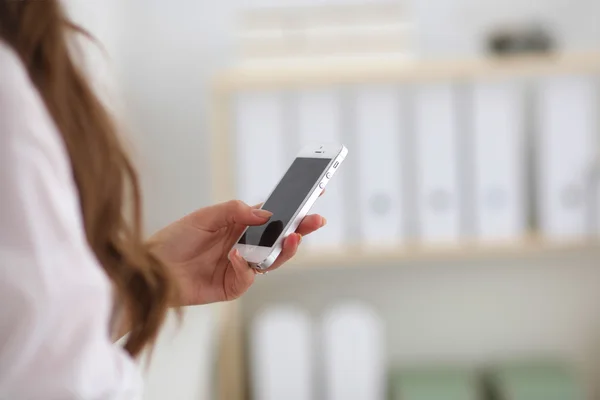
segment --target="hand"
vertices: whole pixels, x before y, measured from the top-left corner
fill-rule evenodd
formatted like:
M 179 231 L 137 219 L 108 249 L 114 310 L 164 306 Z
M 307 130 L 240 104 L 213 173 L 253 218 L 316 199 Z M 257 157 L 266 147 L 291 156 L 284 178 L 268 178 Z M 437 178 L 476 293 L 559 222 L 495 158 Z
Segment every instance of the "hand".
M 254 281 L 256 273 L 240 255 L 238 251 L 230 251 L 246 227 L 252 225 L 262 225 L 269 221 L 271 213 L 256 206 L 251 207 L 240 201 L 231 201 L 204 208 L 190 214 L 161 230 L 151 238 L 155 254 L 171 268 L 180 286 L 182 305 L 196 305 L 236 299 L 248 290 Z M 282 251 L 270 270 L 277 268 L 294 256 L 303 236 L 311 233 L 325 225 L 326 220 L 318 215 L 308 215 L 302 222 L 296 232 L 285 238 Z

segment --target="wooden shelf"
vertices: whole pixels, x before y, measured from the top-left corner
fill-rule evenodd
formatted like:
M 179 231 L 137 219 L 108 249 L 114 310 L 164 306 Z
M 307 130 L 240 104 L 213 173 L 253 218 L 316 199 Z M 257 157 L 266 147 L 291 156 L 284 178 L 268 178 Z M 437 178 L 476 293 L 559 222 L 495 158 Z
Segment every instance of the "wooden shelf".
M 573 73 L 600 73 L 600 52 L 522 56 L 455 60 L 421 61 L 391 60 L 371 60 L 347 62 L 292 63 L 275 67 L 243 67 L 231 69 L 217 76 L 215 82 L 215 89 L 220 92 L 227 92 L 252 89 L 277 89 L 293 87 L 328 85 L 394 83 L 445 80 L 457 80 L 485 78 Z
M 488 243 L 464 242 L 458 245 L 438 246 L 399 245 L 395 248 L 378 249 L 368 248 L 361 250 L 360 246 L 350 246 L 333 251 L 325 251 L 313 252 L 303 249 L 283 268 L 292 270 L 320 268 L 365 268 L 383 265 L 406 265 L 424 262 L 451 261 L 462 261 L 521 258 L 558 255 L 568 253 L 596 251 L 600 254 L 600 242 L 589 240 L 565 241 L 550 241 L 532 236 L 521 241 L 500 243 Z

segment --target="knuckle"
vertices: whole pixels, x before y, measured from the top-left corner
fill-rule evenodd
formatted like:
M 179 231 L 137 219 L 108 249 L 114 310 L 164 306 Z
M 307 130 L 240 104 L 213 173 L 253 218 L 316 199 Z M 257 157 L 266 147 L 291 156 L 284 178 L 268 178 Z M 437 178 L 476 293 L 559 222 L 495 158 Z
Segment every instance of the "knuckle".
M 238 211 L 242 210 L 246 208 L 246 204 L 243 201 L 239 200 L 230 200 L 228 206 L 229 204 L 230 209 L 237 211 Z

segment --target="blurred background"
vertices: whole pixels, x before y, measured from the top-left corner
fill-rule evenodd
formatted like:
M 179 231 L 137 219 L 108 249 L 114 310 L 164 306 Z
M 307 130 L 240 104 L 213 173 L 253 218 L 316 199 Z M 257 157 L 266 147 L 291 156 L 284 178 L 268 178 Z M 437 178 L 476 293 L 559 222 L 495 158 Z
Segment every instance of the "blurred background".
M 600 249 L 596 243 L 600 232 L 599 159 L 600 142 L 600 2 L 593 0 L 394 0 L 221 0 L 64 0 L 73 18 L 100 40 L 103 49 L 85 43 L 86 64 L 99 90 L 120 121 L 142 175 L 148 233 L 197 208 L 234 197 L 253 203 L 263 200 L 302 145 L 318 142 L 342 142 L 350 148 L 349 158 L 316 207 L 329 221 L 327 228 L 307 240 L 296 260 L 286 268 L 258 279 L 254 288 L 239 302 L 187 309 L 181 327 L 172 318 L 161 336 L 146 373 L 146 399 L 427 400 L 456 399 L 567 400 L 600 398 Z

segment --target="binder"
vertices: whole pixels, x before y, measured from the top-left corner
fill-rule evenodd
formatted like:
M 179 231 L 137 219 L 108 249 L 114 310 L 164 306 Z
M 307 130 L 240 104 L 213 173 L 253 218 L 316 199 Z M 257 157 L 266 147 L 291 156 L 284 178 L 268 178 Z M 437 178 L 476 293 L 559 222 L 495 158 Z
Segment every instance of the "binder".
M 474 83 L 472 108 L 473 128 L 472 134 L 473 142 L 473 167 L 474 221 L 475 234 L 480 241 L 505 241 L 519 239 L 525 234 L 526 224 L 526 203 L 524 190 L 526 174 L 525 165 L 525 139 L 524 98 L 519 82 L 495 81 L 482 81 Z
M 594 79 L 586 76 L 568 76 L 564 75 L 542 79 L 539 83 L 537 123 L 539 127 L 537 139 L 538 157 L 537 169 L 538 183 L 539 224 L 542 234 L 549 240 L 562 240 L 581 239 L 590 234 L 591 227 L 589 194 L 591 185 L 590 174 L 598 144 L 597 139 L 598 128 L 596 119 L 597 103 L 595 96 Z
M 376 87 L 364 87 L 356 90 L 356 106 L 355 110 L 357 142 L 356 150 L 358 165 L 358 188 L 360 215 L 361 242 L 370 247 L 398 245 L 405 236 L 404 206 L 402 192 L 403 182 L 400 171 L 407 166 L 403 158 L 401 137 L 404 133 L 401 127 L 401 111 L 400 92 L 398 88 Z
M 235 162 L 237 196 L 242 200 L 252 205 L 264 202 L 285 172 L 286 165 L 283 164 L 287 159 L 284 152 L 283 139 L 284 126 L 282 94 L 275 92 L 244 92 L 236 95 L 234 108 L 236 157 Z
M 299 142 L 304 146 L 312 144 L 325 143 L 342 143 L 341 129 L 342 125 L 342 115 L 340 97 L 335 89 L 315 89 L 313 90 L 303 90 L 297 93 L 298 121 L 298 130 Z M 344 238 L 343 185 L 344 169 L 343 166 L 326 188 L 326 194 L 318 200 L 310 213 L 317 213 L 322 215 L 327 219 L 328 223 L 326 227 L 308 236 L 302 245 L 315 249 L 333 249 L 338 248 L 343 244 Z
M 409 369 L 397 369 L 392 371 L 391 376 L 391 400 L 479 400 L 481 397 L 480 383 L 476 372 L 458 367 L 452 368 L 450 367 L 434 366 Z
M 347 303 L 338 305 L 324 313 L 323 326 L 323 351 L 326 400 L 384 400 L 386 396 L 386 364 L 384 346 L 385 335 L 383 323 L 377 314 L 369 307 L 360 303 Z
M 569 363 L 546 360 L 524 361 L 496 366 L 489 372 L 485 383 L 487 391 L 491 398 L 501 400 L 544 400 L 548 399 L 559 400 L 582 400 L 590 397 L 584 388 L 582 378 Z
M 451 84 L 439 83 L 420 86 L 415 92 L 414 117 L 416 153 L 417 221 L 417 235 L 424 244 L 454 244 L 460 239 L 461 219 L 458 164 L 458 123 L 455 93 Z
M 264 400 L 313 400 L 315 396 L 314 388 L 313 335 L 311 322 L 307 313 L 300 309 L 290 306 L 277 306 L 265 310 L 257 315 L 251 325 L 250 336 L 250 373 L 252 381 L 253 398 Z

